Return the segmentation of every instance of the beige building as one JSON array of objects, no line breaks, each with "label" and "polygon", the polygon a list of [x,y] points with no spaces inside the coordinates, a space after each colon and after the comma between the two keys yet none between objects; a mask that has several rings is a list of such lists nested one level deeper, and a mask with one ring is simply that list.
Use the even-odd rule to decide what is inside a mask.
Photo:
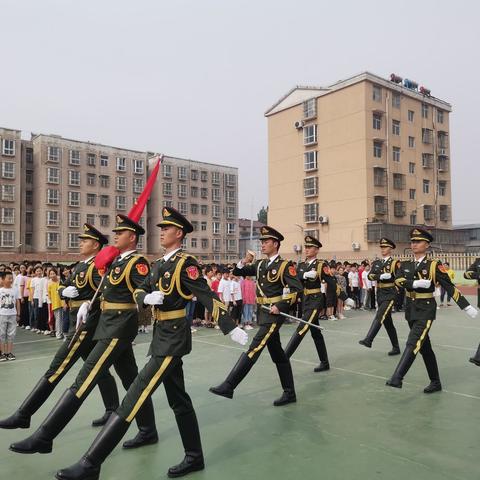
[{"label": "beige building", "polygon": [[412,225],[426,225],[437,231],[437,241],[446,247],[451,242],[451,199],[449,131],[449,115],[452,106],[409,81],[398,77],[388,80],[367,72],[326,87],[295,87],[265,113],[268,122],[269,174],[269,223],[286,235],[282,251],[285,256],[294,258],[307,233],[319,237],[323,244],[322,256],[370,255],[378,250],[377,242],[382,235],[395,240],[401,250],[408,246],[408,232]]}]

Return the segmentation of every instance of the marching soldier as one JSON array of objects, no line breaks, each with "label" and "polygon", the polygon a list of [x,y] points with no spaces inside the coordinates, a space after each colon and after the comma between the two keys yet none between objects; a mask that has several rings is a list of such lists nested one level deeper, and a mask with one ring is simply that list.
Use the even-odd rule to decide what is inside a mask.
[{"label": "marching soldier", "polygon": [[[59,289],[60,295],[69,301],[69,330],[66,341],[60,346],[47,370],[21,405],[14,414],[4,420],[0,420],[0,428],[8,429],[29,428],[31,418],[44,403],[57,385],[79,358],[86,359],[94,346],[93,336],[100,316],[100,301],[95,301],[91,308],[82,332],[76,341],[72,342],[72,338],[75,332],[79,308],[83,303],[91,300],[100,282],[100,276],[95,267],[94,262],[95,256],[108,241],[104,235],[92,226],[84,223],[83,233],[79,235],[80,241],[79,250],[83,260],[77,263],[70,277]],[[119,405],[118,391],[113,376],[106,370],[99,376],[98,384],[106,411],[102,417],[92,422],[92,426],[100,426],[104,424],[109,416]]]},{"label": "marching soldier", "polygon": [[[279,312],[287,313],[291,305],[295,304],[297,294],[304,288],[298,279],[295,267],[290,261],[281,259],[278,252],[281,242],[284,238],[279,232],[268,226],[263,226],[260,235],[262,253],[268,257],[263,260],[257,260],[253,265],[248,265],[254,258],[250,255],[238,263],[233,273],[240,276],[257,276],[257,321],[260,328],[251,343],[246,353],[242,353],[238,361],[223,383],[209,389],[212,393],[229,398],[233,397],[234,389],[242,381],[258,359],[266,345],[272,360],[276,365],[283,391],[282,396],[273,402],[274,406],[280,406],[296,401],[293,377],[290,361],[281,346],[279,331],[283,323],[283,318]],[[270,313],[260,308],[263,304],[270,307]]]},{"label": "marching soldier", "polygon": [[406,289],[406,319],[410,327],[410,331],[403,354],[393,375],[386,383],[390,387],[402,388],[402,380],[415,360],[417,353],[421,353],[431,382],[423,391],[428,394],[442,390],[436,358],[430,342],[429,331],[436,316],[437,305],[433,295],[436,282],[440,284],[468,316],[475,318],[478,312],[461,294],[452,282],[446,270],[439,260],[426,259],[427,250],[433,238],[429,232],[421,228],[415,228],[410,232],[411,246],[414,256],[414,261],[402,261],[397,271],[395,283]]},{"label": "marching soldier", "polygon": [[231,339],[245,345],[248,339],[246,332],[235,326],[227,311],[226,307],[209,287],[202,275],[196,258],[181,251],[181,244],[185,235],[193,231],[193,227],[187,219],[173,208],[165,207],[163,211],[163,221],[157,226],[161,227],[160,241],[166,252],[164,257],[156,261],[152,272],[135,292],[135,299],[139,306],[153,306],[155,322],[152,341],[149,352],[151,357],[129,389],[119,409],[112,415],[87,452],[77,463],[70,467],[59,471],[56,476],[59,480],[91,480],[98,479],[102,463],[119,442],[142,406],[151,396],[159,385],[163,382],[169,404],[174,413],[185,451],[185,457],[182,462],[168,470],[168,477],[179,477],[204,468],[204,462],[197,419],[191,400],[185,389],[182,362],[182,357],[190,352],[192,347],[191,330],[186,318],[186,305],[194,295],[209,310],[224,334],[230,333]]},{"label": "marching soldier", "polygon": [[[138,316],[137,307],[132,294],[148,276],[150,271],[147,259],[141,255],[135,254],[139,236],[145,233],[143,228],[125,215],[117,215],[117,225],[113,230],[115,234],[115,245],[121,253],[111,264],[105,279],[100,303],[101,315],[93,338],[96,342],[72,386],[66,390],[53,409],[34,434],[24,440],[11,445],[10,450],[19,453],[51,453],[53,440],[63,429],[74,416],[98,381],[99,377],[113,365],[122,382],[124,388],[128,389],[137,375],[138,370],[132,347],[132,342],[138,331]],[[140,431],[135,438],[124,443],[124,448],[133,448],[158,442],[152,402],[148,399],[137,414],[137,423]]]},{"label": "marching soldier", "polygon": [[[478,285],[477,294],[477,305],[480,309],[480,258],[477,258],[473,264],[469,266],[469,267],[464,274],[464,278],[467,279],[477,280]],[[480,367],[480,344],[475,355],[475,356],[470,358],[469,361]]]},{"label": "marching soldier", "polygon": [[397,289],[395,283],[395,273],[400,263],[398,260],[392,258],[392,252],[396,247],[395,243],[387,238],[380,239],[380,245],[382,260],[375,260],[368,275],[369,280],[377,282],[377,299],[378,307],[371,326],[365,338],[358,342],[366,347],[371,348],[374,339],[383,325],[385,328],[392,344],[392,350],[388,352],[389,357],[400,354],[397,332],[393,323],[392,316],[392,310],[396,301]]},{"label": "marching soldier", "polygon": [[[325,281],[327,285],[327,289],[334,288],[335,290],[336,286],[331,280],[332,276],[327,262],[317,259],[318,252],[322,245],[320,241],[315,238],[310,236],[305,236],[305,246],[306,260],[298,265],[297,277],[303,284],[302,319],[311,324],[319,325],[319,317],[321,312],[325,307],[324,303],[324,298],[321,292],[321,282]],[[330,369],[327,351],[323,335],[320,329],[312,328],[308,325],[300,323],[291,338],[285,349],[285,353],[288,358],[292,356],[309,330],[315,345],[320,361],[320,365],[314,368],[314,372],[319,372],[326,371]]]}]

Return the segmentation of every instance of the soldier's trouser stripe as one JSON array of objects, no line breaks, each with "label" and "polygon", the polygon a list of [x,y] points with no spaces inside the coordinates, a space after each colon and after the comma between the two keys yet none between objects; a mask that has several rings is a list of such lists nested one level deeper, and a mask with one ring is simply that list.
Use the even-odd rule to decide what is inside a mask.
[{"label": "soldier's trouser stripe", "polygon": [[[301,336],[311,327],[308,325],[304,325],[304,327],[297,333]],[[314,320],[317,310],[315,309],[314,309],[308,321],[308,323],[312,323],[313,319]]]},{"label": "soldier's trouser stripe", "polygon": [[393,307],[394,301],[393,299],[389,304],[384,313],[380,321],[380,322],[383,326],[384,321],[390,310]]},{"label": "soldier's trouser stripe", "polygon": [[134,419],[136,414],[150,394],[152,390],[156,385],[171,362],[173,358],[172,356],[167,356],[163,361],[160,367],[141,394],[139,398],[135,404],[131,412],[125,420],[129,423]]},{"label": "soldier's trouser stripe", "polygon": [[49,382],[52,383],[61,375],[71,360],[76,351],[79,347],[81,343],[84,339],[87,333],[88,332],[84,331],[80,333],[79,337],[70,350],[68,354],[65,358],[62,363],[52,376],[51,375],[48,379]]},{"label": "soldier's trouser stripe", "polygon": [[95,365],[94,367],[85,380],[78,391],[76,393],[77,398],[81,398],[92,382],[105,361],[111,353],[116,345],[119,339],[113,338],[110,343]]},{"label": "soldier's trouser stripe", "polygon": [[277,323],[272,323],[272,324],[269,330],[264,337],[258,346],[254,348],[251,352],[248,353],[248,357],[251,359],[257,352],[262,350],[264,347],[269,338],[274,331],[276,327]]},{"label": "soldier's trouser stripe", "polygon": [[426,326],[423,331],[418,341],[417,340],[416,346],[413,352],[416,355],[418,353],[421,348],[423,341],[429,330],[432,322],[431,320],[428,320]]}]

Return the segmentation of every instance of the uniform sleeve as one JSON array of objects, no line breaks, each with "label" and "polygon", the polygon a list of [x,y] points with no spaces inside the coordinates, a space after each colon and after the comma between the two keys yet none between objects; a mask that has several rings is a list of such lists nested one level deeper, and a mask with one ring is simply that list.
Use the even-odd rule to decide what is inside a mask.
[{"label": "uniform sleeve", "polygon": [[290,290],[288,294],[284,295],[282,300],[274,304],[280,311],[287,312],[290,308],[290,306],[296,303],[298,294],[300,294],[303,290],[303,286],[302,282],[298,278],[296,269],[292,262],[288,261],[283,272],[282,276],[283,284],[287,286]]},{"label": "uniform sleeve", "polygon": [[447,270],[445,268],[439,261],[436,266],[436,270],[435,274],[436,280],[445,289],[447,293],[457,304],[462,310],[471,304],[466,300],[466,299],[460,292],[456,287],[451,280]]},{"label": "uniform sleeve", "polygon": [[[197,262],[193,257],[188,257],[181,271],[181,285],[193,294],[197,299],[212,315],[213,320],[218,323],[221,330],[225,335],[234,329],[236,325],[229,315],[226,305],[222,303],[217,295],[212,291],[203,277]],[[248,273],[246,276],[250,276]]]},{"label": "uniform sleeve", "polygon": [[99,287],[101,280],[102,277],[101,276],[97,269],[97,268],[94,267],[92,273],[92,282],[95,286],[97,288]]},{"label": "uniform sleeve", "polygon": [[256,277],[257,273],[257,262],[248,265],[244,265],[241,269],[237,265],[233,270],[233,274],[236,276],[248,277],[249,276]]},{"label": "uniform sleeve", "polygon": [[468,267],[468,268],[464,273],[464,277],[465,279],[469,279],[480,280],[480,258],[477,258],[474,263]]},{"label": "uniform sleeve", "polygon": [[[143,284],[146,280],[150,278],[150,267],[146,258],[140,256],[133,264],[129,274],[129,280],[134,300],[138,304],[136,297],[136,292]],[[143,305],[143,297],[142,302],[140,305]]]},{"label": "uniform sleeve", "polygon": [[414,273],[407,273],[402,262],[398,262],[396,273],[395,283],[399,288],[413,289]]},{"label": "uniform sleeve", "polygon": [[64,289],[67,287],[72,285],[72,280],[74,277],[75,273],[75,269],[73,269],[68,279],[63,280],[60,285],[58,291],[59,294],[61,299],[67,300],[62,294]]},{"label": "uniform sleeve", "polygon": [[135,301],[139,307],[145,307],[143,301],[146,295],[150,293],[155,290],[155,278],[157,278],[156,273],[157,275],[158,266],[154,264],[154,268],[144,277],[140,285],[135,289],[133,293],[133,297]]},{"label": "uniform sleeve", "polygon": [[374,261],[372,267],[370,271],[367,275],[368,280],[373,281],[379,281],[380,279],[381,271],[381,267],[379,263],[380,262]]}]

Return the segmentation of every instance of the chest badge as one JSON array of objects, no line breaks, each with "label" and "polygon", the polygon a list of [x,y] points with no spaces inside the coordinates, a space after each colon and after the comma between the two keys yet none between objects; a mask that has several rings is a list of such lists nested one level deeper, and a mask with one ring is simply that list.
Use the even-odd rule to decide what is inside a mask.
[{"label": "chest badge", "polygon": [[165,272],[163,276],[165,279],[169,279],[171,275],[168,271],[166,272]]},{"label": "chest badge", "polygon": [[121,272],[121,268],[120,267],[116,267],[114,270],[114,271],[115,274],[119,274]]},{"label": "chest badge", "polygon": [[276,275],[277,274],[277,270],[275,269],[273,269],[272,272],[273,275]]},{"label": "chest badge", "polygon": [[149,271],[147,265],[142,263],[136,265],[136,269],[139,274],[143,276],[147,275]]},{"label": "chest badge", "polygon": [[80,278],[82,278],[82,280],[85,276],[85,272],[83,271],[79,273]]},{"label": "chest badge", "polygon": [[428,273],[428,272],[425,268],[422,272],[423,275],[427,275]]}]

